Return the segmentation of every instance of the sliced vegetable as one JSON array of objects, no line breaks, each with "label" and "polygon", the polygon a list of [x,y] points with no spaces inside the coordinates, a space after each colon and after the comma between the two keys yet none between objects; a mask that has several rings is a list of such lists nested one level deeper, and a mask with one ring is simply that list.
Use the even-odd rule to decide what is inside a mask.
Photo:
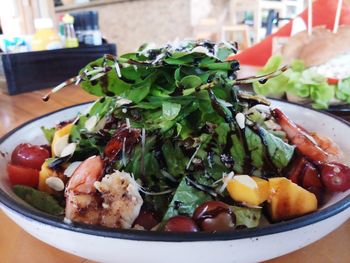
[{"label": "sliced vegetable", "polygon": [[29,204],[41,211],[54,215],[62,215],[64,212],[64,208],[60,206],[56,199],[55,199],[50,195],[44,192],[39,191],[33,188],[23,185],[16,185],[12,188],[14,192],[17,195]]}]

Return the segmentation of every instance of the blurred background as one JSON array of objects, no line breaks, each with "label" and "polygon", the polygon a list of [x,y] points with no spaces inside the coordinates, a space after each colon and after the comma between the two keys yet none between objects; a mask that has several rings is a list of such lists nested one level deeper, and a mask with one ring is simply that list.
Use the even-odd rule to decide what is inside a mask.
[{"label": "blurred background", "polygon": [[57,31],[65,14],[69,13],[75,17],[74,25],[76,31],[81,31],[81,26],[85,32],[87,27],[92,27],[93,19],[80,19],[79,14],[89,11],[96,11],[98,16],[98,23],[97,28],[105,39],[109,42],[118,44],[118,50],[122,53],[134,50],[145,42],[155,42],[159,44],[180,38],[205,38],[215,40],[226,39],[240,41],[242,49],[258,41],[275,30],[289,19],[294,17],[303,10],[308,1],[303,0],[283,0],[277,1],[267,0],[89,0],[11,0],[1,1],[0,10],[0,23],[4,36],[22,37],[30,42],[29,36],[36,32],[35,20],[42,18],[51,18]]},{"label": "blurred background", "polygon": [[[10,94],[15,94],[41,88],[54,86],[64,79],[76,74],[79,69],[87,63],[107,53],[116,54],[134,51],[142,44],[148,42],[153,42],[159,45],[179,39],[207,39],[215,41],[224,40],[230,42],[237,41],[240,51],[247,49],[275,32],[296,17],[313,1],[303,0],[9,0],[0,2],[0,89]],[[302,22],[293,26],[293,30],[301,31],[306,29],[306,24]]]}]

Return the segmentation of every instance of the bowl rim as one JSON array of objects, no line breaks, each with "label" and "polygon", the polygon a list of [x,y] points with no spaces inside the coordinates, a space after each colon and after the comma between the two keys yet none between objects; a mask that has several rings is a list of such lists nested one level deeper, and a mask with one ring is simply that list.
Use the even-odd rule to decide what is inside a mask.
[{"label": "bowl rim", "polygon": [[[350,207],[350,194],[346,196],[341,200],[334,204],[326,208],[301,217],[265,226],[253,228],[242,229],[238,230],[212,233],[201,232],[193,233],[180,233],[149,231],[144,231],[129,229],[113,229],[105,227],[72,222],[70,223],[65,222],[62,217],[51,215],[40,211],[36,209],[17,202],[0,189],[0,201],[4,206],[29,220],[31,220],[54,227],[83,234],[93,235],[103,237],[139,241],[168,242],[220,241],[244,239],[244,238],[257,239],[261,236],[276,234],[304,227],[321,221],[336,215]],[[90,101],[73,105],[47,113],[27,121],[8,132],[0,138],[0,145],[9,138],[12,134],[33,122],[65,110],[89,104],[94,101]],[[350,123],[325,111],[319,111],[306,106],[277,99],[270,99],[273,101],[277,101],[308,109],[315,112],[326,115],[341,122],[350,128]]]}]

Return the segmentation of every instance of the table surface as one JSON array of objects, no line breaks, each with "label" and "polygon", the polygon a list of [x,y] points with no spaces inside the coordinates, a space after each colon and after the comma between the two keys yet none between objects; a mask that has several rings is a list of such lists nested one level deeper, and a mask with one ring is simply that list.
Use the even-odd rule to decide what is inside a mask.
[{"label": "table surface", "polygon": [[[83,92],[80,88],[74,87],[69,87],[55,95],[49,102],[45,103],[41,101],[41,97],[46,91],[37,91],[14,96],[10,96],[0,93],[0,136],[1,136],[25,121],[52,111],[71,105],[92,100],[95,98]],[[45,262],[63,262],[67,263],[92,262],[69,254],[68,254],[50,246],[36,239],[25,232],[14,223],[0,210],[0,262],[34,262],[38,263]],[[268,261],[269,263],[285,262],[349,262],[350,258],[350,219],[346,223],[330,234],[318,241],[304,248],[284,256]]]}]

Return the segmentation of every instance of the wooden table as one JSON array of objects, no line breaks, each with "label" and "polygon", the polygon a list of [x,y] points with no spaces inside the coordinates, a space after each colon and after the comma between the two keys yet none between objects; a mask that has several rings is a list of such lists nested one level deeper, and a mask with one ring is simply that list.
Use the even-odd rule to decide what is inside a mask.
[{"label": "wooden table", "polygon": [[[78,88],[71,87],[64,90],[57,94],[47,103],[41,101],[41,96],[46,91],[38,91],[19,95],[11,97],[0,93],[0,136],[4,134],[25,121],[40,115],[71,105],[78,103],[92,100],[94,97],[87,94]],[[74,263],[90,261],[68,254],[52,247],[32,237],[16,225],[0,211],[0,262],[19,263],[24,262],[29,263],[33,262],[38,263],[57,262]],[[269,261],[270,263],[285,262],[316,262],[320,263],[325,262],[350,262],[350,220],[335,231],[324,238],[304,248],[289,254]]]}]

